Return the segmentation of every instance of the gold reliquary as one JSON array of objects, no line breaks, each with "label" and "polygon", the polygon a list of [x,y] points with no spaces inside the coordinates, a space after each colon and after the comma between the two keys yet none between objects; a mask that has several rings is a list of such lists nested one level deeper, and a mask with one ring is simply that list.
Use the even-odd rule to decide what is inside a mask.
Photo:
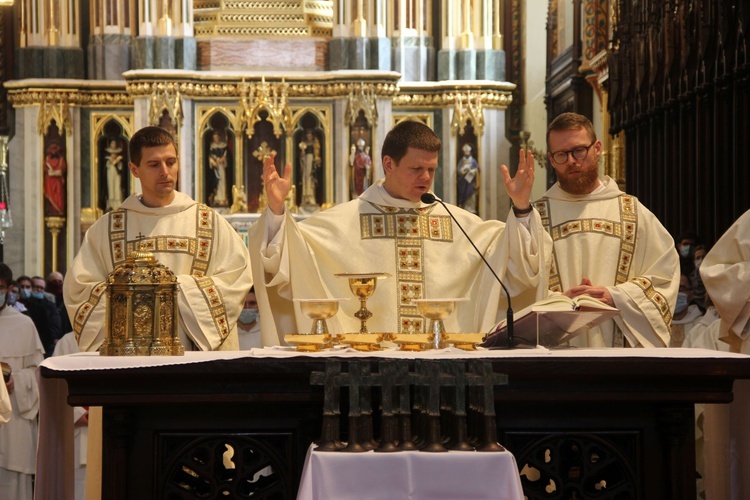
[{"label": "gold reliquary", "polygon": [[184,349],[178,337],[177,279],[174,273],[165,266],[158,263],[152,253],[143,251],[135,251],[129,255],[123,264],[115,268],[107,278],[107,294],[105,339],[99,351],[102,356],[133,356],[184,355]]}]

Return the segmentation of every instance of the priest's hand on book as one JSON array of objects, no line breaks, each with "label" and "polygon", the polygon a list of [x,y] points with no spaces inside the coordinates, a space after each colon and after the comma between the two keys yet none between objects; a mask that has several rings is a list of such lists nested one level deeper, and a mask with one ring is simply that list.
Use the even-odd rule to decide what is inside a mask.
[{"label": "priest's hand on book", "polygon": [[279,215],[284,214],[284,202],[291,188],[292,164],[287,162],[283,170],[283,177],[277,172],[274,161],[275,159],[275,152],[264,158],[263,167],[263,179],[269,208],[274,214]]},{"label": "priest's hand on book", "polygon": [[586,295],[594,298],[610,306],[614,307],[615,305],[612,297],[607,287],[593,286],[589,278],[583,278],[581,284],[566,291],[562,294],[570,298],[574,298],[582,295]]}]

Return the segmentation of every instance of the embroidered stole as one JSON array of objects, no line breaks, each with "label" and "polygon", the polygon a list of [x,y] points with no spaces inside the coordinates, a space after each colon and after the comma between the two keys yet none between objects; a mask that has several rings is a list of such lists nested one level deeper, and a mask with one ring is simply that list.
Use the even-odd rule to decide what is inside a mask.
[{"label": "embroidered stole", "polygon": [[453,241],[452,230],[452,222],[449,216],[430,215],[435,205],[423,208],[410,209],[379,205],[369,202],[377,211],[377,213],[360,214],[361,239],[394,239],[394,254],[397,272],[397,310],[400,333],[423,333],[427,326],[412,300],[424,298],[425,272],[425,263],[424,244],[425,240],[448,243]]}]

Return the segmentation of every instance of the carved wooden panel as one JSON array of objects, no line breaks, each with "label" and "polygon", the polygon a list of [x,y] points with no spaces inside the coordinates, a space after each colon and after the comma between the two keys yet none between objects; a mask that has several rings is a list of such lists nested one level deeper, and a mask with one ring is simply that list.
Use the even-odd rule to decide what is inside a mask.
[{"label": "carved wooden panel", "polygon": [[750,208],[750,175],[747,168],[750,150],[748,115],[750,104],[748,93],[747,25],[750,20],[750,4],[741,0],[718,2],[706,0],[646,2],[637,3],[619,0],[616,5],[621,18],[614,28],[613,50],[609,60],[611,133],[626,132],[626,190],[640,198],[675,235],[686,230],[694,230],[710,243],[720,237],[736,218]]}]

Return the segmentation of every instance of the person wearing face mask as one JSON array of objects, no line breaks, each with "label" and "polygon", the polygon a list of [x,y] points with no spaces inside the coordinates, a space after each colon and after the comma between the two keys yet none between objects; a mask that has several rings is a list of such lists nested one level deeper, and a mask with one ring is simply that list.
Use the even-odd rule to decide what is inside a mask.
[{"label": "person wearing face mask", "polygon": [[64,335],[73,330],[64,302],[63,293],[63,288],[64,278],[61,272],[52,272],[47,277],[45,291],[53,295],[55,299],[55,305],[60,316],[61,324],[61,334]]},{"label": "person wearing face mask", "polygon": [[35,471],[35,456],[37,440],[37,418],[39,403],[35,373],[38,365],[44,360],[43,347],[32,320],[7,305],[7,292],[12,280],[12,272],[6,264],[0,262],[0,360],[10,366],[11,374],[5,382],[12,409],[12,415],[8,422],[0,427],[0,498],[9,500],[24,499],[32,500],[32,478]]},{"label": "person wearing face mask", "polygon": [[692,261],[694,251],[697,245],[701,243],[701,239],[695,231],[689,230],[681,233],[675,241],[677,250],[682,258],[689,259]]},{"label": "person wearing face mask", "polygon": [[248,350],[255,347],[261,347],[261,332],[258,305],[256,299],[254,287],[252,287],[245,298],[244,307],[238,319],[238,324],[239,346],[240,350]]},{"label": "person wearing face mask", "polygon": [[19,301],[20,296],[20,292],[17,281],[13,281],[8,289],[8,293],[6,301],[8,305],[12,307],[22,313],[26,313],[27,309],[24,304]]},{"label": "person wearing face mask", "polygon": [[694,293],[689,276],[684,271],[680,278],[680,284],[675,311],[672,321],[670,347],[681,347],[686,337],[695,325],[701,321],[703,314],[699,307],[692,303],[694,297]]},{"label": "person wearing face mask", "polygon": [[52,355],[56,341],[62,337],[60,316],[54,303],[48,300],[44,294],[44,287],[38,284],[35,286],[32,278],[24,275],[18,278],[20,293],[19,301],[27,308],[25,314],[32,319],[44,347],[45,351],[45,358]]}]

